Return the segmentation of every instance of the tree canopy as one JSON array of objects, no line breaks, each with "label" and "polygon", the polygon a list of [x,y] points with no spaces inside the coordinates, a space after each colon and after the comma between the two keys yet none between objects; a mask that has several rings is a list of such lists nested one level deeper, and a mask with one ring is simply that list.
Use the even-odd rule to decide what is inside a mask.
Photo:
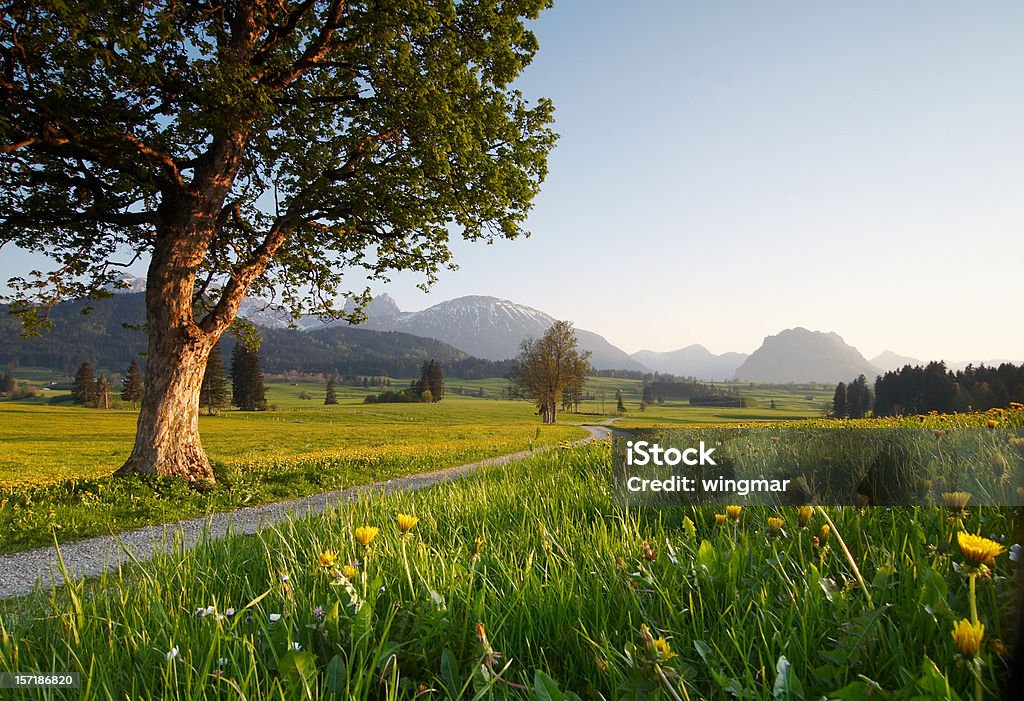
[{"label": "tree canopy", "polygon": [[[453,234],[472,240],[517,237],[546,172],[547,154],[553,145],[552,104],[543,99],[531,104],[511,84],[539,48],[525,21],[536,17],[549,0],[404,1],[283,0],[165,1],[46,0],[8,5],[0,18],[0,244],[44,252],[56,262],[52,271],[33,271],[11,281],[15,306],[27,322],[38,321],[35,311],[68,296],[101,295],[129,261],[147,258],[147,378],[133,453],[119,472],[179,474],[194,481],[214,478],[198,437],[198,395],[207,357],[250,290],[274,300],[294,314],[345,315],[333,302],[347,274],[357,267],[356,288],[397,270],[418,271],[428,283],[453,262],[448,243]],[[350,293],[365,302],[366,290]]]},{"label": "tree canopy", "polygon": [[547,0],[402,3],[358,2],[84,2],[12,4],[0,25],[4,77],[0,86],[0,159],[5,175],[0,210],[0,241],[54,256],[58,270],[18,281],[21,291],[44,301],[55,295],[84,295],[116,281],[118,255],[126,251],[142,257],[167,244],[158,229],[190,212],[208,219],[210,226],[188,241],[200,299],[205,301],[204,329],[230,322],[231,295],[248,287],[304,313],[328,312],[346,269],[357,264],[380,276],[391,270],[417,270],[432,278],[451,258],[446,244],[453,225],[469,238],[515,237],[546,169],[546,155],[553,142],[550,101],[530,105],[509,84],[530,61],[538,44],[521,19],[536,17]]}]

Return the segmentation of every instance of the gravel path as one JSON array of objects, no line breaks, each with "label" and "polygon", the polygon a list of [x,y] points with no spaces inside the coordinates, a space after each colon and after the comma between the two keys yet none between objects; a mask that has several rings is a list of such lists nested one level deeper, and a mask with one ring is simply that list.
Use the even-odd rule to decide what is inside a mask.
[{"label": "gravel path", "polygon": [[[285,520],[318,514],[341,503],[353,501],[361,495],[374,492],[413,491],[460,478],[482,467],[505,464],[531,455],[528,450],[472,463],[285,501],[256,506],[163,525],[147,527],[121,533],[115,536],[103,536],[72,542],[61,546],[61,554],[71,578],[96,576],[130,561],[129,552],[137,560],[144,561],[163,551],[173,549],[177,537],[186,549],[192,548],[200,538],[220,539],[232,535],[255,533],[265,527]],[[63,584],[64,578],[59,572],[56,548],[49,547],[0,556],[0,599],[21,596],[32,592],[37,585]],[[615,419],[603,422],[601,426],[582,426],[590,434],[577,444],[607,438],[612,432],[607,426]]]}]

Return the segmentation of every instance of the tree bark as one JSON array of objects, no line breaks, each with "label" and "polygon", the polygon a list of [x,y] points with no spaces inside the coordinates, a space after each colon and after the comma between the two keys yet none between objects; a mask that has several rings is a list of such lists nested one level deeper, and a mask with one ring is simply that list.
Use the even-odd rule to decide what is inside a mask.
[{"label": "tree bark", "polygon": [[196,323],[192,299],[196,271],[208,247],[212,231],[202,218],[184,217],[159,231],[148,273],[146,294],[148,350],[144,387],[133,452],[115,474],[145,473],[181,477],[193,483],[214,480],[213,471],[202,447],[198,429],[199,397],[208,356],[224,328],[204,330]]},{"label": "tree bark", "polygon": [[190,338],[179,329],[164,334],[151,334],[143,400],[141,404],[134,448],[128,459],[116,474],[143,473],[179,476],[193,483],[214,480],[213,471],[201,443],[198,429],[199,395],[207,359],[213,345],[205,334],[197,338]]}]

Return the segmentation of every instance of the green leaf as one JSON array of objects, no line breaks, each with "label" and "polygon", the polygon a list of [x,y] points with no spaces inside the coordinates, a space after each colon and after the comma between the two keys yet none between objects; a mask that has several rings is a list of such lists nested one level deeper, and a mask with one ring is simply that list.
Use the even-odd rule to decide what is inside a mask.
[{"label": "green leaf", "polygon": [[876,685],[871,685],[863,681],[855,681],[838,690],[832,692],[826,695],[827,701],[884,701],[891,698],[891,694],[883,690]]},{"label": "green leaf", "polygon": [[699,569],[703,569],[710,574],[714,574],[717,570],[719,558],[714,546],[708,540],[703,540],[699,547],[696,559],[696,563]]},{"label": "green leaf", "polygon": [[305,688],[312,687],[318,672],[316,665],[316,659],[313,654],[307,651],[297,651],[291,650],[282,657],[279,666],[279,671],[283,678],[290,684],[300,684]]},{"label": "green leaf", "polygon": [[329,662],[326,669],[326,674],[325,687],[328,692],[333,695],[340,698],[345,694],[347,682],[347,672],[344,660],[338,655],[334,655]]},{"label": "green leaf", "polygon": [[792,671],[792,665],[784,655],[778,658],[776,666],[776,675],[773,686],[773,698],[777,700],[804,699],[804,694],[803,688],[798,678]]},{"label": "green leaf", "polygon": [[556,682],[549,676],[541,670],[536,670],[534,680],[534,697],[540,701],[563,701],[567,698],[560,690]]},{"label": "green leaf", "polygon": [[448,696],[456,696],[461,690],[463,685],[458,673],[458,666],[450,649],[446,647],[443,649],[441,657],[441,672],[442,678],[447,688]]},{"label": "green leaf", "polygon": [[950,701],[961,701],[959,697],[949,684],[948,678],[940,671],[933,661],[926,657],[922,663],[921,676],[913,683],[925,696],[912,696],[910,701],[923,701],[927,699],[944,699]]}]

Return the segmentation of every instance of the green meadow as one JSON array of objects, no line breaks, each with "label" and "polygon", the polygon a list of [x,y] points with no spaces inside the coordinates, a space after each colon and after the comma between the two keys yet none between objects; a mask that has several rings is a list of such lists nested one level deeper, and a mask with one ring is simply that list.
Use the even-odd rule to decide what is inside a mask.
[{"label": "green meadow", "polygon": [[[0,669],[79,671],[84,686],[65,698],[227,699],[587,698],[604,699],[955,699],[996,698],[1014,618],[1013,563],[1001,552],[976,584],[975,605],[985,633],[978,655],[965,654],[951,635],[955,622],[970,617],[972,587],[957,532],[982,532],[1005,545],[1013,530],[1010,511],[989,507],[958,515],[939,507],[835,509],[800,514],[794,507],[737,509],[718,520],[714,508],[624,509],[613,505],[607,444],[555,450],[422,492],[374,497],[252,536],[210,542],[102,577],[0,604]],[[404,535],[396,518],[401,512],[419,519]],[[24,692],[21,698],[62,698],[55,692]]]},{"label": "green meadow", "polygon": [[[0,603],[0,670],[81,673],[80,690],[22,692],[22,698],[285,699],[529,698],[552,699],[892,700],[997,698],[1006,673],[1016,602],[1016,567],[1007,550],[1019,539],[1012,508],[944,503],[937,477],[929,506],[816,508],[727,505],[638,507],[614,498],[609,444],[571,446],[584,425],[615,417],[617,426],[675,428],[759,423],[827,428],[924,428],[922,441],[953,441],[952,429],[1004,427],[1017,432],[983,434],[1005,456],[1024,449],[1024,411],[838,422],[819,416],[826,389],[741,387],[753,406],[733,410],[669,402],[639,409],[640,383],[616,378],[591,378],[586,391],[606,398],[585,400],[580,414],[563,413],[557,426],[541,426],[529,402],[501,399],[503,379],[459,383],[484,397],[450,394],[439,404],[364,404],[367,388],[339,386],[339,405],[324,407],[322,385],[297,380],[269,384],[270,411],[202,416],[199,428],[218,475],[218,487],[200,493],[171,478],[108,478],[131,447],[136,413],[126,409],[102,411],[39,400],[0,402],[0,532],[2,553],[318,492],[539,447],[553,449],[420,492],[377,495],[250,535],[203,543],[101,576]],[[986,477],[999,481],[999,462],[987,460]],[[621,388],[628,412],[617,415],[614,396]],[[983,543],[961,545],[962,534],[981,534]]]}]

